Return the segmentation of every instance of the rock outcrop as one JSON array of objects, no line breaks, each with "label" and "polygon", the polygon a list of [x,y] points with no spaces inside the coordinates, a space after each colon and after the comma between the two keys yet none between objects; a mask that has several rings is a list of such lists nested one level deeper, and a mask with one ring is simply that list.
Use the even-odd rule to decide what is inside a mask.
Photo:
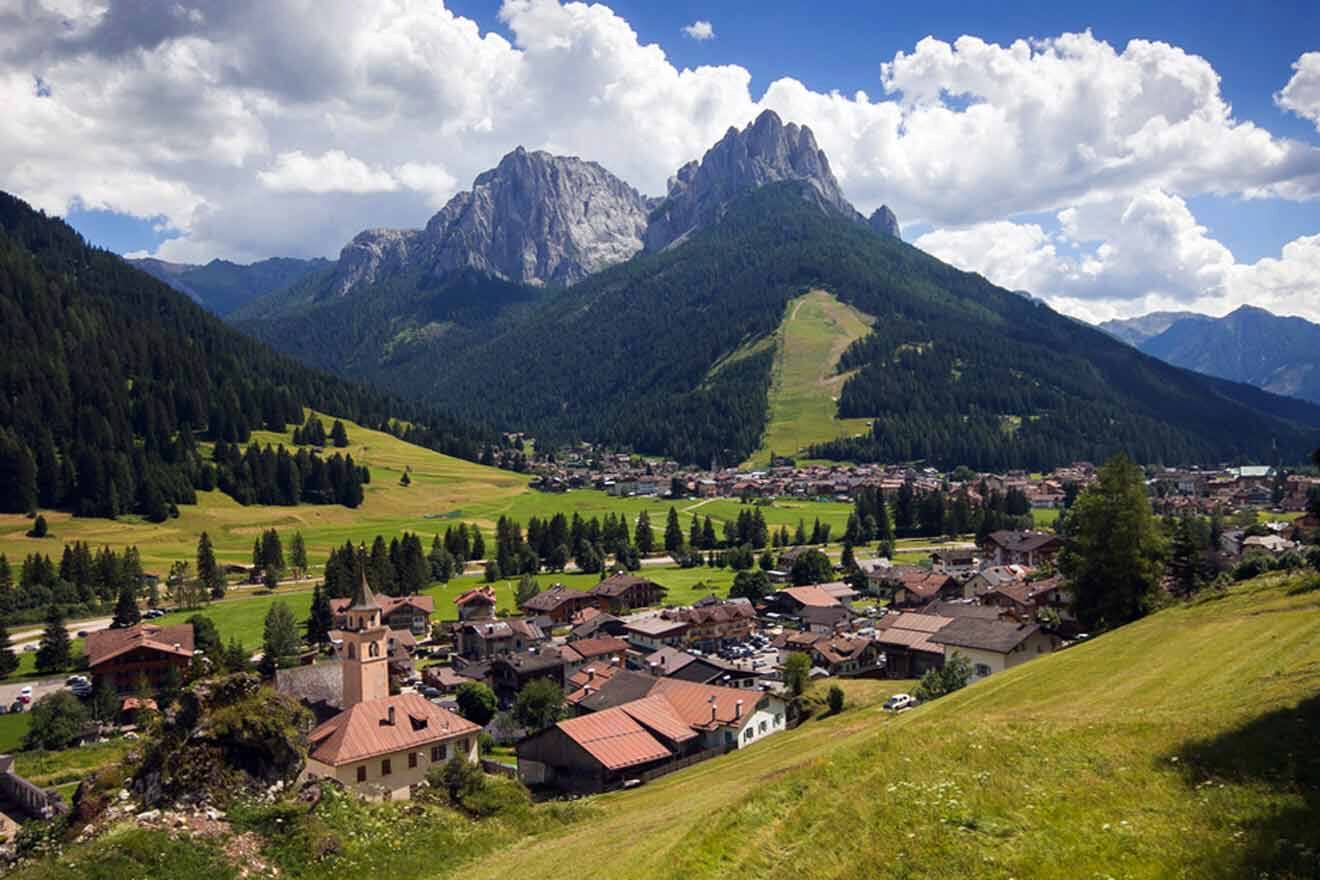
[{"label": "rock outcrop", "polygon": [[868,225],[874,230],[882,234],[901,239],[901,230],[895,214],[887,205],[883,205],[874,211],[868,221]]},{"label": "rock outcrop", "polygon": [[766,110],[741,131],[731,127],[723,138],[706,152],[700,163],[694,161],[682,166],[670,181],[667,198],[652,212],[645,239],[647,251],[658,251],[682,241],[693,232],[718,222],[730,202],[742,193],[775,182],[797,180],[810,183],[812,197],[826,209],[863,220],[844,196],[824,154],[809,128],[791,123],[785,125],[773,111]]}]

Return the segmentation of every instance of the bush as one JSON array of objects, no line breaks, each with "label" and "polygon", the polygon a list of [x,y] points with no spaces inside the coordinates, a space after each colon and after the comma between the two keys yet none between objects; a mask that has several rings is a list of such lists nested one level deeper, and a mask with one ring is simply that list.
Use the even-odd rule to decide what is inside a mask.
[{"label": "bush", "polygon": [[483,755],[488,755],[493,751],[496,745],[495,737],[486,731],[482,731],[478,737],[479,752]]},{"label": "bush", "polygon": [[476,790],[464,797],[460,805],[465,811],[474,816],[485,818],[496,816],[524,815],[530,812],[531,802],[530,794],[526,787],[518,780],[502,776],[482,774],[482,783]]},{"label": "bush", "polygon": [[842,689],[836,684],[830,687],[828,694],[828,703],[830,714],[836,714],[842,712],[845,706],[845,695]]},{"label": "bush", "polygon": [[46,695],[36,702],[31,711],[31,723],[24,739],[24,747],[28,749],[58,750],[68,747],[82,731],[88,720],[88,713],[79,700],[68,691],[61,690]]},{"label": "bush", "polygon": [[943,669],[930,669],[923,677],[913,695],[920,701],[929,701],[963,688],[969,683],[971,675],[971,663],[962,653],[955,652],[946,660]]},{"label": "bush", "polygon": [[482,727],[486,726],[494,716],[497,708],[497,702],[494,692],[482,682],[470,682],[460,685],[456,695],[456,700],[462,717]]}]

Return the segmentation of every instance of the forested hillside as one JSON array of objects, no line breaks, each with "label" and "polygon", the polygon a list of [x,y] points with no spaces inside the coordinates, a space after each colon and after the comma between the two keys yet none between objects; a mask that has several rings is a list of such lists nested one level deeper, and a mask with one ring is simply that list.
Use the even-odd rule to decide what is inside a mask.
[{"label": "forested hillside", "polygon": [[68,509],[82,515],[111,516],[135,511],[156,519],[167,517],[171,505],[193,502],[195,488],[210,488],[230,477],[235,486],[249,486],[261,476],[251,470],[252,461],[279,462],[279,455],[223,456],[215,461],[202,453],[199,440],[246,443],[252,430],[302,423],[304,407],[394,429],[415,442],[470,459],[478,456],[482,435],[433,408],[406,404],[385,394],[310,370],[231,330],[181,294],[105,251],[91,247],[65,224],[36,212],[12,196],[0,193],[0,511],[23,512],[39,507]]},{"label": "forested hillside", "polygon": [[152,258],[126,260],[132,265],[150,274],[189,296],[212,312],[224,316],[252,301],[291,285],[310,273],[325,268],[330,262],[324,259],[271,258],[247,265],[216,259],[204,265],[172,263]]}]

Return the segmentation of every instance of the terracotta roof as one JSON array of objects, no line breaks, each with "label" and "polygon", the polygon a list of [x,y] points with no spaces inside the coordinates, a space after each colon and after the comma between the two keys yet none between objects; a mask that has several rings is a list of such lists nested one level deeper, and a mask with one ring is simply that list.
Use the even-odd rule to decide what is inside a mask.
[{"label": "terracotta roof", "polygon": [[935,632],[951,622],[952,618],[931,614],[926,614],[910,612],[903,612],[897,615],[886,615],[881,622],[881,629],[897,628],[929,633]]},{"label": "terracotta roof", "polygon": [[741,619],[754,619],[756,609],[748,602],[739,602],[731,601],[717,604],[711,604],[664,612],[665,616],[675,619],[684,620],[695,625],[730,622]]},{"label": "terracotta roof", "polygon": [[626,624],[627,631],[649,636],[663,636],[684,631],[688,626],[688,622],[672,620],[660,616],[654,616]]},{"label": "terracotta roof", "polygon": [[453,601],[456,606],[462,606],[474,602],[481,604],[488,604],[492,605],[496,604],[496,597],[493,588],[486,586],[475,588],[467,590],[457,596]]},{"label": "terracotta roof", "polygon": [[89,666],[94,667],[126,652],[143,647],[151,650],[176,656],[191,658],[194,650],[194,635],[192,624],[178,624],[164,627],[147,623],[140,623],[134,626],[122,629],[109,629],[92,632],[86,637],[85,648]]},{"label": "terracotta roof", "polygon": [[818,586],[787,587],[779,592],[792,598],[802,606],[827,607],[838,605],[838,600],[827,591]]},{"label": "terracotta roof", "polygon": [[556,726],[562,733],[586,751],[606,769],[615,770],[669,758],[672,752],[662,745],[628,713],[618,707],[558,722]]},{"label": "terracotta roof", "polygon": [[664,696],[651,696],[623,704],[619,708],[649,730],[672,742],[683,743],[698,736],[676,712],[674,707]]},{"label": "terracotta roof", "polygon": [[[308,738],[311,745],[310,757],[325,764],[337,766],[377,756],[425,746],[480,731],[480,727],[434,704],[417,694],[403,694],[356,704],[313,730]],[[388,724],[389,708],[394,708],[394,724]]]},{"label": "terracotta roof", "polygon": [[[755,692],[689,682],[671,678],[663,678],[655,681],[650,694],[663,696],[673,707],[677,713],[689,726],[700,729],[712,729],[718,726],[736,723],[735,715],[737,703],[743,703],[743,720],[753,710],[760,694]],[[712,704],[714,708],[714,717],[712,721]]]},{"label": "terracotta roof", "polygon": [[931,641],[955,647],[970,648],[1005,654],[1010,652],[1041,629],[1035,624],[1021,624],[1007,621],[961,618],[955,620],[930,637]]},{"label": "terracotta roof", "polygon": [[586,689],[589,685],[593,692],[597,691],[616,674],[621,671],[620,667],[606,664],[590,664],[575,672],[568,680],[565,700],[571,704],[576,705],[589,695]]},{"label": "terracotta roof", "polygon": [[590,606],[581,609],[574,613],[570,619],[570,624],[575,627],[587,622],[604,613],[594,606]]},{"label": "terracotta roof", "polygon": [[560,653],[566,662],[578,662],[609,655],[626,653],[629,646],[625,641],[609,636],[604,636],[577,640],[560,647]]},{"label": "terracotta roof", "polygon": [[121,705],[121,711],[130,711],[142,709],[153,711],[157,710],[157,704],[155,700],[150,698],[143,698],[135,696],[127,696],[123,698]]},{"label": "terracotta roof", "polygon": [[685,651],[670,646],[666,646],[648,655],[645,660],[648,669],[658,672],[662,675],[671,674],[697,660],[696,656]]},{"label": "terracotta roof", "polygon": [[[409,605],[428,614],[434,613],[434,599],[430,596],[416,595],[395,597],[372,594],[372,601],[375,608],[379,609],[383,614],[390,614],[402,606]],[[353,600],[346,598],[330,599],[330,606],[333,614],[341,614],[346,612],[352,605]]]},{"label": "terracotta roof", "polygon": [[1061,545],[1062,541],[1057,534],[1031,531],[1015,531],[1001,530],[990,533],[987,538],[988,542],[1009,551],[1016,552],[1032,552],[1050,546]]}]

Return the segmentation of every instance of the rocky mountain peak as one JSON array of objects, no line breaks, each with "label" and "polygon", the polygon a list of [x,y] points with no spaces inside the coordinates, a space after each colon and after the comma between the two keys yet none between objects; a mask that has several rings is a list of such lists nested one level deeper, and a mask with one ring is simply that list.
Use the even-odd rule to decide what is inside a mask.
[{"label": "rocky mountain peak", "polygon": [[693,232],[718,221],[731,201],[741,193],[778,181],[799,180],[810,184],[818,200],[828,208],[861,220],[844,196],[824,154],[809,128],[792,123],[785,124],[775,112],[766,109],[742,131],[731,127],[720,141],[707,151],[700,162],[687,162],[671,179],[667,197],[652,214],[646,237],[647,250],[660,250],[684,239]]},{"label": "rocky mountain peak", "polygon": [[424,233],[432,256],[432,267],[438,272],[470,267],[513,281],[532,284],[571,284],[605,267],[626,260],[641,249],[648,204],[641,194],[594,162],[519,147],[503,157],[497,166],[476,177],[472,190],[456,195],[428,224]]},{"label": "rocky mountain peak", "polygon": [[869,226],[877,232],[896,238],[901,238],[901,230],[895,214],[887,205],[883,205],[875,210],[867,221]]}]

